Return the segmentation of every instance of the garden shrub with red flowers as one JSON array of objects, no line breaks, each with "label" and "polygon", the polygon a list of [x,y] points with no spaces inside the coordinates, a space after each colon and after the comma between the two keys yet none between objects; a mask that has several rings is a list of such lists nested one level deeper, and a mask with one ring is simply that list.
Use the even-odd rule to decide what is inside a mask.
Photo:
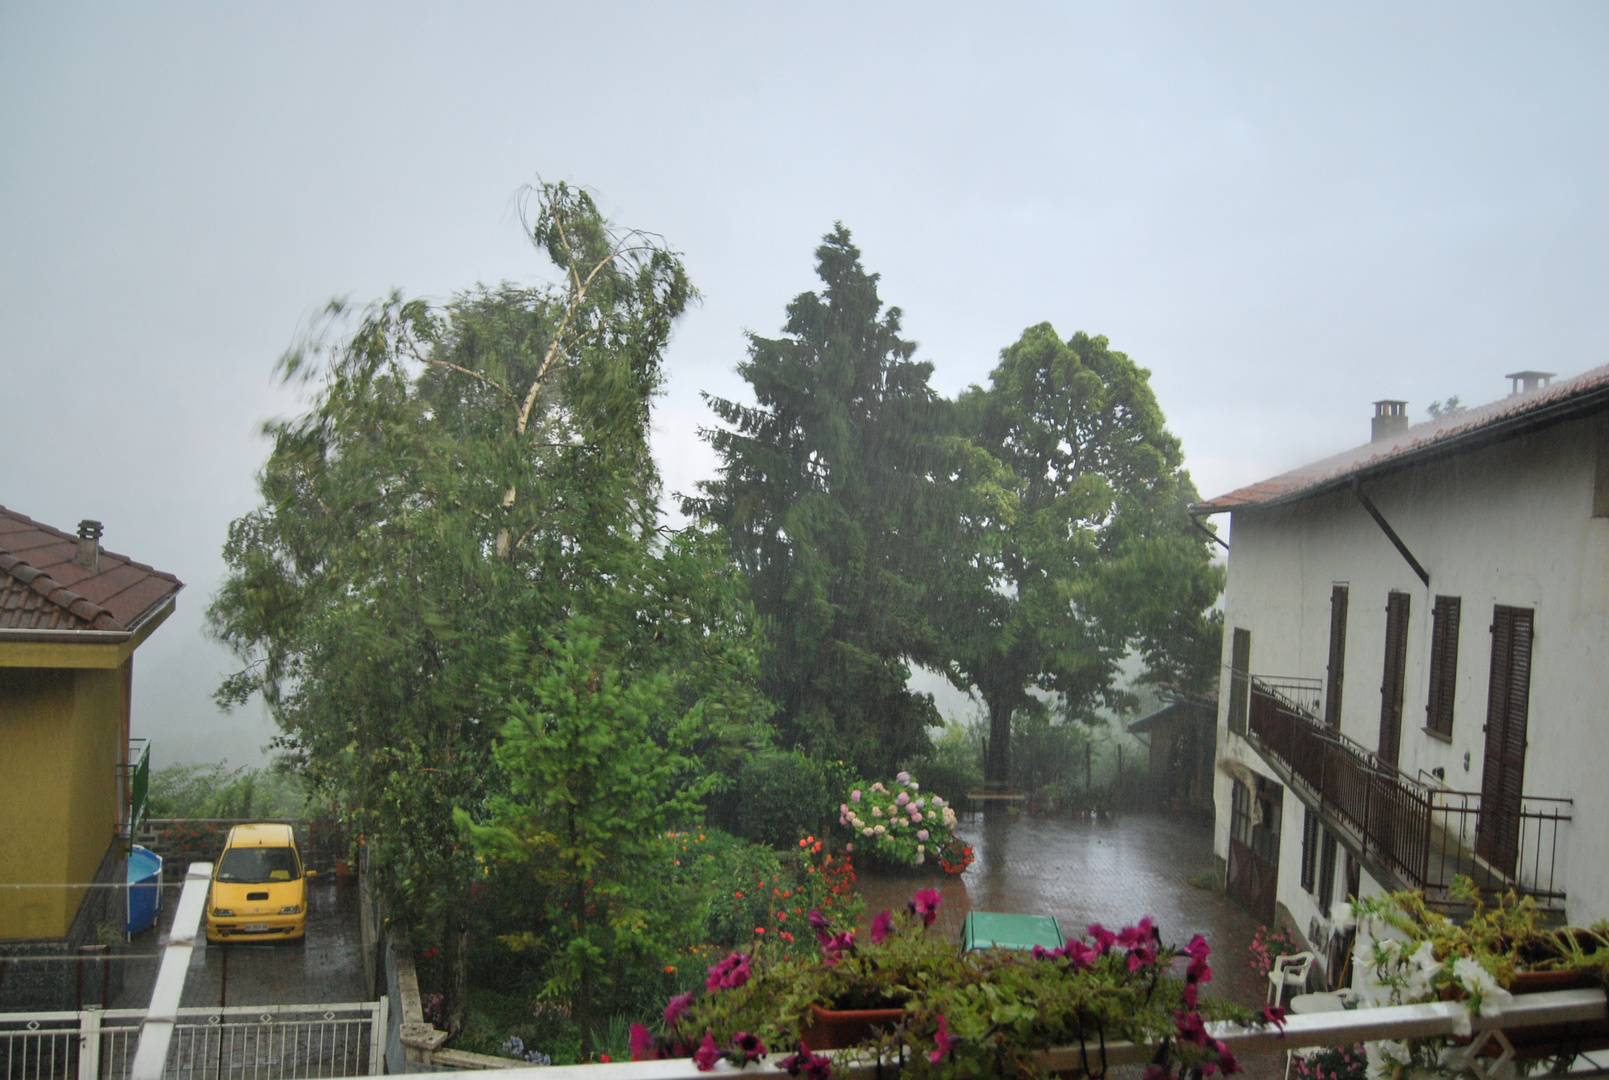
[{"label": "garden shrub with red flowers", "polygon": [[1197,934],[1183,949],[1166,945],[1149,918],[1115,932],[1094,924],[1084,936],[1057,950],[965,952],[931,931],[941,897],[926,888],[914,896],[904,912],[879,912],[864,942],[853,927],[813,910],[808,922],[821,954],[813,960],[773,952],[769,941],[711,964],[703,987],[670,1000],[659,1033],[637,1024],[630,1035],[634,1059],[691,1057],[702,1071],[723,1060],[739,1067],[768,1052],[790,1054],[778,1064],[791,1074],[826,1080],[835,1062],[800,1041],[816,1006],[851,1009],[901,1008],[904,1019],[887,1033],[869,1036],[848,1058],[897,1059],[916,1078],[1042,1077],[1036,1053],[1053,1047],[1085,1045],[1093,1056],[1104,1042],[1129,1041],[1161,1044],[1158,1061],[1148,1075],[1154,1079],[1198,1069],[1205,1075],[1239,1071],[1232,1054],[1204,1026],[1211,1019],[1251,1020],[1245,1009],[1203,997],[1200,989],[1212,979],[1209,944]]},{"label": "garden shrub with red flowers", "polygon": [[938,857],[940,850],[952,840],[956,819],[955,811],[942,797],[921,792],[919,783],[907,772],[901,771],[890,786],[879,782],[851,789],[846,802],[840,806],[840,824],[852,830],[854,843],[881,861],[907,867],[921,866]]}]

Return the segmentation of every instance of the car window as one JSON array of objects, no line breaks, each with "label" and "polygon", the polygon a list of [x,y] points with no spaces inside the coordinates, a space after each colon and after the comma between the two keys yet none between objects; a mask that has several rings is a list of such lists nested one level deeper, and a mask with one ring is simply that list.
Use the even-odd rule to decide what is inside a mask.
[{"label": "car window", "polygon": [[288,847],[241,847],[228,849],[224,854],[217,873],[217,881],[252,884],[294,880],[300,876],[300,869],[294,850]]}]

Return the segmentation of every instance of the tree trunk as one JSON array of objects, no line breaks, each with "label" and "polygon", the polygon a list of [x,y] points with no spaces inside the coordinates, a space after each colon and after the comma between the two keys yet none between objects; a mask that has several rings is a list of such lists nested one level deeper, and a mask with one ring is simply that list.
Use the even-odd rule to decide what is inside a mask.
[{"label": "tree trunk", "polygon": [[[990,728],[985,761],[985,789],[988,794],[1004,793],[1009,782],[1010,749],[1012,708],[1004,701],[985,694],[990,716]],[[1005,810],[1005,802],[1000,800],[985,800],[985,816],[996,816]]]},{"label": "tree trunk", "polygon": [[443,1001],[443,1024],[445,1030],[454,1035],[462,1031],[467,1020],[468,998],[467,976],[470,926],[468,912],[468,893],[449,909],[443,928],[443,947],[442,951],[444,970]]},{"label": "tree trunk", "polygon": [[[594,978],[593,965],[588,961],[584,961],[578,976],[576,995],[573,1005],[572,1016],[581,1033],[583,1062],[591,1059],[594,1048],[592,1009],[594,989]],[[584,881],[576,884],[573,902],[576,907],[575,923],[578,937],[585,939],[589,933],[586,906],[589,900]]]}]

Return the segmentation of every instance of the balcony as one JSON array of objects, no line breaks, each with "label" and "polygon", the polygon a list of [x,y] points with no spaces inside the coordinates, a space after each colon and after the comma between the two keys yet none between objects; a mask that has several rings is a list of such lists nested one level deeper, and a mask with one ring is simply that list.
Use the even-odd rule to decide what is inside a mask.
[{"label": "balcony", "polygon": [[1455,875],[1469,876],[1484,894],[1514,890],[1534,898],[1542,907],[1563,911],[1566,892],[1555,871],[1561,831],[1572,818],[1572,800],[1526,796],[1511,806],[1483,811],[1481,793],[1450,790],[1409,777],[1318,720],[1321,687],[1317,681],[1252,675],[1250,679],[1246,737],[1289,786],[1318,807],[1331,831],[1400,887],[1424,890],[1428,901],[1443,907],[1453,904],[1450,891]]}]

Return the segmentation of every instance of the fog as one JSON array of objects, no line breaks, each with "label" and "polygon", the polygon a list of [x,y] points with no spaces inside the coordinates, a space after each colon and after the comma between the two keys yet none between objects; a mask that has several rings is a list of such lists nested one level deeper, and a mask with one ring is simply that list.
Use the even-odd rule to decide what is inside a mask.
[{"label": "fog", "polygon": [[105,546],[182,577],[178,612],[137,654],[133,721],[160,761],[258,761],[272,728],[255,707],[226,717],[209,700],[231,658],[201,633],[229,521],[253,507],[263,421],[301,406],[271,379],[273,362],[330,296],[369,300],[393,288],[439,300],[477,282],[535,278],[544,268],[521,234],[513,197],[537,177],[587,184],[619,224],[659,231],[684,257],[703,299],[677,329],[654,434],[668,492],[688,490],[714,466],[695,429],[710,422],[698,391],[740,397],[744,331],[776,332],[787,300],[813,284],[812,249],[836,219],[847,223],[945,394],[986,379],[998,351],[1032,322],[1103,333],[1147,368],[1200,491],[1209,496],[1366,440],[1372,399],[1406,398],[1414,415],[1452,393],[1473,405],[1505,394],[1504,372],[1527,367],[1572,374],[1603,363],[1609,319],[1609,9],[1600,4],[1492,5],[548,5],[10,5],[0,19],[0,504],[67,530],[85,516],[106,522]]}]

